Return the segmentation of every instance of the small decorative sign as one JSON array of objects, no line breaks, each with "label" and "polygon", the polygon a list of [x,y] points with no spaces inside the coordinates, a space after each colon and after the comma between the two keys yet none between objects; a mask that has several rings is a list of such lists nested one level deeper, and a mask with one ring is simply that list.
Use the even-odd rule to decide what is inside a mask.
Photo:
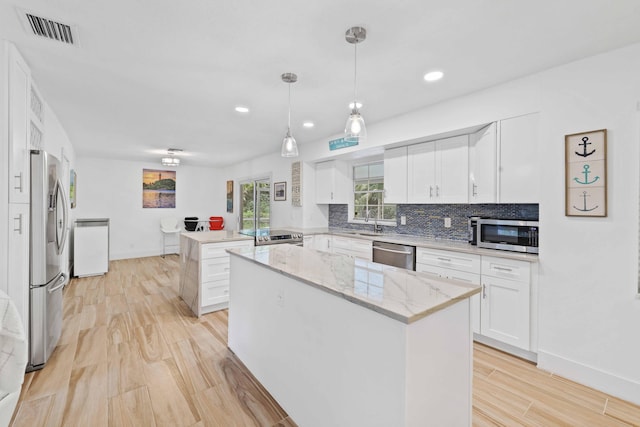
[{"label": "small decorative sign", "polygon": [[338,138],[340,139],[330,140],[329,143],[329,147],[330,151],[332,151],[349,147],[358,145],[359,141],[357,140],[352,140],[348,141],[344,138]]},{"label": "small decorative sign", "polygon": [[565,136],[565,216],[607,217],[606,156],[606,129],[599,130],[568,135]]}]

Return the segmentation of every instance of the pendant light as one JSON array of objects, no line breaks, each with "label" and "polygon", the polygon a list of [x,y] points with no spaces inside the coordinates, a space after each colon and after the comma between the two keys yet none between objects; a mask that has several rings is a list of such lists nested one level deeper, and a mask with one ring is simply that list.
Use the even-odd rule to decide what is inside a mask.
[{"label": "pendant light", "polygon": [[281,152],[281,157],[297,157],[299,153],[296,141],[291,134],[290,126],[291,116],[291,84],[297,82],[297,75],[293,73],[285,73],[280,76],[284,82],[288,84],[289,88],[288,107],[288,124],[287,131],[282,143]]},{"label": "pendant light", "polygon": [[361,27],[353,27],[345,32],[345,38],[347,42],[354,45],[354,95],[353,106],[345,127],[345,141],[350,142],[356,142],[363,141],[367,135],[364,119],[360,113],[357,100],[357,45],[366,39],[366,30]]}]

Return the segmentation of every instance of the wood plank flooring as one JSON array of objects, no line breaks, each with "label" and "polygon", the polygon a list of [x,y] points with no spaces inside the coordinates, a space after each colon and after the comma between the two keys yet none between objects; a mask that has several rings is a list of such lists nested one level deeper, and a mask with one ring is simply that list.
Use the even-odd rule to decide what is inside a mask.
[{"label": "wood plank flooring", "polygon": [[[112,261],[107,276],[73,279],[64,294],[64,319],[62,337],[45,369],[27,374],[12,426],[225,426],[270,426],[291,427],[296,425],[227,348],[227,311],[212,313],[196,319],[178,295],[178,256],[171,256]],[[473,426],[640,426],[640,407],[628,403],[538,369],[534,365],[482,345],[474,344]]]}]

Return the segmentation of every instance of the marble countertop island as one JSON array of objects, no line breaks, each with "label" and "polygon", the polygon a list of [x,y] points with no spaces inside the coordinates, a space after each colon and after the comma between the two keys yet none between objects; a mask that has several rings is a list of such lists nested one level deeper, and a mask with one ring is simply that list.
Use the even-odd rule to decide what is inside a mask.
[{"label": "marble countertop island", "polygon": [[317,288],[407,324],[411,323],[480,292],[480,286],[444,279],[439,279],[429,275],[342,255],[327,253],[292,245],[272,245],[242,249],[228,249],[229,253],[239,256]]}]

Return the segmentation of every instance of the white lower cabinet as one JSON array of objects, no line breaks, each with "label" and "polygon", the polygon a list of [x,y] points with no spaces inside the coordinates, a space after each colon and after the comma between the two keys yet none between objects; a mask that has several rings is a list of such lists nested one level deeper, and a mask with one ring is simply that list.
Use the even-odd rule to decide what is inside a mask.
[{"label": "white lower cabinet", "polygon": [[472,328],[474,333],[528,351],[535,351],[531,344],[532,318],[536,317],[532,309],[531,291],[532,287],[532,266],[529,262],[489,256],[462,253],[442,250],[418,248],[416,254],[416,271],[444,278],[462,281],[482,286],[481,293],[475,295],[470,299]]},{"label": "white lower cabinet", "polygon": [[29,241],[29,214],[30,204],[10,203],[9,208],[8,251],[7,294],[14,302],[21,317],[26,336],[29,334]]},{"label": "white lower cabinet", "polygon": [[226,251],[227,249],[253,246],[253,241],[232,241],[234,242],[210,243],[201,245],[200,250],[200,314],[208,313],[214,311],[228,307],[229,295],[230,256]]},{"label": "white lower cabinet", "polygon": [[340,236],[332,236],[332,253],[347,255],[362,259],[369,261],[372,261],[372,241],[368,240],[356,239]]},{"label": "white lower cabinet", "polygon": [[[438,277],[461,281],[476,285],[480,285],[481,279],[480,273],[481,263],[481,257],[478,255],[453,252],[433,249],[417,248],[416,253],[416,271],[431,274]],[[476,294],[470,300],[472,329],[474,333],[480,333],[481,324],[480,311],[480,296]]]},{"label": "white lower cabinet", "polygon": [[331,252],[332,248],[331,249],[332,236],[330,235],[320,234],[322,235],[314,235],[313,244],[312,248],[319,251],[327,252]]},{"label": "white lower cabinet", "polygon": [[531,350],[530,340],[531,322],[531,293],[530,263],[521,261],[482,256],[482,264],[481,321],[481,334],[488,337],[525,350]]}]

